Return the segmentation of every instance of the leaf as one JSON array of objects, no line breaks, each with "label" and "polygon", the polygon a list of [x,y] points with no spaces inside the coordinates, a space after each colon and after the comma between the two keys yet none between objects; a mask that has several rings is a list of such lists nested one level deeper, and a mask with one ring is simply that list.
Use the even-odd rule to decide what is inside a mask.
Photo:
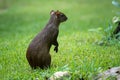
[{"label": "leaf", "polygon": [[110,23],[108,27],[108,28],[105,29],[105,32],[110,32],[113,28],[113,27]]},{"label": "leaf", "polygon": [[113,5],[120,8],[120,3],[115,0],[113,0],[112,3]]},{"label": "leaf", "polygon": [[98,32],[102,30],[102,28],[98,27],[100,28],[93,28],[88,30],[88,31],[93,32]]}]

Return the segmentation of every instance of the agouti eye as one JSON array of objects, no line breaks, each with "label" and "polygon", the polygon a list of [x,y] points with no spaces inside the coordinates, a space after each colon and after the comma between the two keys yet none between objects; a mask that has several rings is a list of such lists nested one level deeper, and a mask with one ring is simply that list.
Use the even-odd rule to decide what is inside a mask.
[{"label": "agouti eye", "polygon": [[63,17],[64,15],[65,14],[61,14],[59,15]]}]

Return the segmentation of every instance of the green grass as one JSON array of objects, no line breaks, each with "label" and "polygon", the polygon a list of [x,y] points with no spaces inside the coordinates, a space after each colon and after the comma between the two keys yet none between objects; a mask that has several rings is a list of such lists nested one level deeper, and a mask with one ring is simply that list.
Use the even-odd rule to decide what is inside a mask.
[{"label": "green grass", "polygon": [[[70,80],[77,80],[77,79],[82,77],[86,79],[91,80],[93,76],[100,72],[105,70],[109,67],[120,66],[120,48],[117,44],[106,46],[100,46],[94,43],[97,41],[100,41],[103,35],[102,31],[98,33],[94,32],[89,32],[88,30],[92,28],[102,28],[102,30],[103,30],[109,26],[107,24],[111,21],[112,17],[116,15],[115,11],[116,13],[117,8],[112,5],[110,0],[60,0],[62,1],[50,0],[49,2],[44,0],[20,0],[16,1],[13,3],[14,0],[10,1],[12,2],[7,3],[8,7],[6,10],[0,10],[0,79],[3,80],[34,80],[39,77],[39,80],[43,80],[46,77],[50,77],[54,72],[59,71],[70,71],[72,76]],[[46,24],[48,20],[50,15],[49,14],[51,10],[59,10],[65,13],[68,17],[68,21],[65,22],[60,25],[60,32],[58,37],[59,45],[59,49],[58,53],[53,52],[53,47],[52,47],[50,52],[52,57],[52,61],[51,68],[46,70],[36,69],[38,70],[32,70],[29,65],[26,59],[26,50],[30,42],[34,37]]]}]

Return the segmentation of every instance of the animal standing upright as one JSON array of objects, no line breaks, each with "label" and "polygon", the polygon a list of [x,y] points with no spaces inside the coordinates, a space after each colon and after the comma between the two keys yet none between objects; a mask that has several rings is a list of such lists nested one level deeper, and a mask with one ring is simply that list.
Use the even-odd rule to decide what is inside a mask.
[{"label": "animal standing upright", "polygon": [[59,32],[59,27],[60,23],[66,21],[67,19],[66,15],[61,12],[57,10],[58,11],[53,11],[53,9],[50,13],[51,16],[47,24],[43,30],[39,33],[38,34],[31,42],[29,45],[29,46],[26,53],[26,57],[28,61],[30,66],[32,67],[30,68],[36,69],[38,67],[42,69],[50,67],[51,61],[51,56],[49,52],[52,45],[54,45],[55,46],[54,51],[58,52],[58,44],[59,46],[57,39]]}]

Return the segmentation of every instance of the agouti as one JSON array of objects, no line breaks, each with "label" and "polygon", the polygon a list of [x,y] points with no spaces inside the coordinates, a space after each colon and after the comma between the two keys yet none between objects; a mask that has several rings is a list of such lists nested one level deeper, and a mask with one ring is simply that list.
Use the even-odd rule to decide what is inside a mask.
[{"label": "agouti", "polygon": [[30,68],[36,69],[38,67],[42,69],[50,67],[51,63],[51,56],[49,52],[52,45],[54,45],[55,46],[54,51],[58,52],[58,44],[59,46],[57,39],[59,32],[59,27],[60,23],[66,21],[67,19],[66,15],[61,12],[57,11],[59,10],[55,11],[52,10],[50,13],[51,16],[47,24],[43,30],[39,33],[38,34],[31,42],[28,47],[26,54],[26,57],[28,61],[30,66],[32,67]]}]

